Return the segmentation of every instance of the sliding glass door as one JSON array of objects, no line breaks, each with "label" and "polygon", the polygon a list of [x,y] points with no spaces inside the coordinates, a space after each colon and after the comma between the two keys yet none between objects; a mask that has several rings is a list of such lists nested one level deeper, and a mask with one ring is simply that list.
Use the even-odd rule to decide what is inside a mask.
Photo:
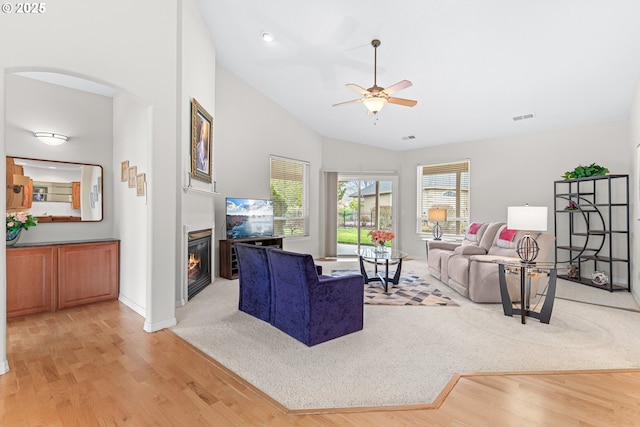
[{"label": "sliding glass door", "polygon": [[[338,179],[337,200],[337,248],[336,255],[341,256],[356,256],[357,250],[362,246],[373,245],[370,232],[379,229],[391,230],[396,233],[394,219],[395,215],[393,201],[393,194],[397,181],[397,177],[353,176],[340,175]],[[393,239],[390,244],[395,245],[398,239]]]}]

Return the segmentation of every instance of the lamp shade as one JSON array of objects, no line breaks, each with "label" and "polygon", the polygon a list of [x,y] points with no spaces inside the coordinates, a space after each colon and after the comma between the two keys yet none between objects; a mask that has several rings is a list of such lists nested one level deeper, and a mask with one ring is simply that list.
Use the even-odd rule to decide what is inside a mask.
[{"label": "lamp shade", "polygon": [[446,209],[436,208],[432,208],[428,210],[428,220],[431,222],[442,222],[446,221],[447,216],[447,212]]},{"label": "lamp shade", "polygon": [[372,113],[376,114],[378,112],[386,105],[387,99],[383,97],[372,96],[366,98],[363,102],[368,110]]},{"label": "lamp shade", "polygon": [[525,205],[525,206],[508,207],[508,212],[507,227],[514,230],[535,231],[547,231],[547,207],[537,207]]}]

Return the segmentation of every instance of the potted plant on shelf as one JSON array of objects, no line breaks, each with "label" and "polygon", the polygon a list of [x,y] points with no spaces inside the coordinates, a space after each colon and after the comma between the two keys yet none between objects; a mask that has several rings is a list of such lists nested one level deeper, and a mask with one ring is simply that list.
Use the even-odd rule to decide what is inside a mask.
[{"label": "potted plant on shelf", "polygon": [[568,171],[564,173],[563,178],[569,180],[567,179],[572,179],[606,175],[609,171],[608,169],[599,165],[593,163],[587,166],[578,165],[573,171]]},{"label": "potted plant on shelf", "polygon": [[13,212],[11,213],[6,213],[6,245],[11,246],[16,244],[20,236],[22,229],[26,230],[37,225],[37,218],[35,218],[30,214],[26,212]]}]

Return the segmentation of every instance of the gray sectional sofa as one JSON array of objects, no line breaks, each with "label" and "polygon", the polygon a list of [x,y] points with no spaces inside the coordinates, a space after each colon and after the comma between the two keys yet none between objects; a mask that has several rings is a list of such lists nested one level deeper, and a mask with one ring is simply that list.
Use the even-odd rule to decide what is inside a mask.
[{"label": "gray sectional sofa", "polygon": [[[517,241],[526,233],[520,230],[509,230],[503,222],[492,222],[490,223],[470,223],[469,231],[461,243],[434,241],[428,241],[428,264],[430,274],[472,301],[482,303],[501,303],[497,260],[504,259],[519,259],[516,250]],[[537,240],[540,250],[536,261],[545,261],[549,258],[555,239],[553,235],[542,233],[529,233]],[[517,294],[516,283],[509,284],[511,296]],[[532,296],[538,291],[533,281],[531,291]]]}]

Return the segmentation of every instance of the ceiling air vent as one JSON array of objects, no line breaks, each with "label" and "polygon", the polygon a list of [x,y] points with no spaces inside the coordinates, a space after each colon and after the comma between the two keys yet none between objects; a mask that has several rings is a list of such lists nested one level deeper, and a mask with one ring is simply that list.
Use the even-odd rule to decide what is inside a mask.
[{"label": "ceiling air vent", "polygon": [[416,137],[414,135],[410,135],[408,136],[402,137],[402,140],[414,140]]},{"label": "ceiling air vent", "polygon": [[527,113],[529,114],[524,114],[519,116],[515,116],[513,117],[513,121],[519,121],[528,119],[532,119],[535,117],[534,113]]}]

